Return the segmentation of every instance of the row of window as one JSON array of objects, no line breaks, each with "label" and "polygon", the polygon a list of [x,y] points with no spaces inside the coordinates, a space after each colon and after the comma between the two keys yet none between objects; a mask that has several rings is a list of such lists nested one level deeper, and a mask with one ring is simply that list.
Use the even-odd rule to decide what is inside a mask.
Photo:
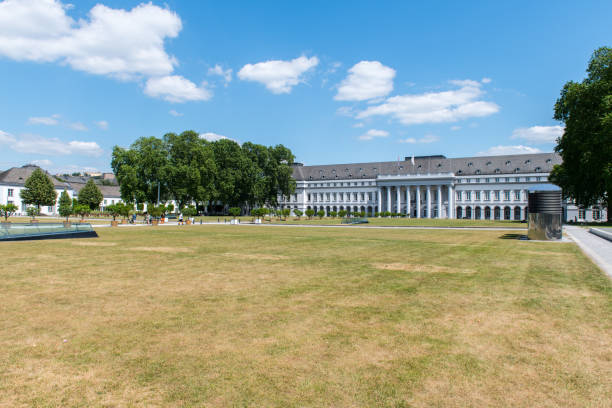
[{"label": "row of window", "polygon": [[[475,191],[473,195],[471,191],[457,191],[456,193],[457,201],[472,201],[472,195],[475,201],[491,201],[490,191],[482,191],[482,195],[480,191]],[[504,197],[504,201],[511,201],[511,197],[513,197],[515,201],[521,201],[521,197],[522,195],[520,189],[513,192],[509,191],[503,191]],[[500,201],[501,191],[493,191],[493,201]]]},{"label": "row of window", "polygon": [[506,177],[484,178],[473,178],[459,179],[459,183],[489,183],[493,182],[497,183],[504,182],[530,182],[534,181],[539,182],[546,181],[541,177],[532,177],[529,176],[525,177]]},{"label": "row of window", "polygon": [[374,182],[333,182],[331,183],[318,183],[310,184],[310,187],[333,187],[352,186],[369,186],[374,185]]},{"label": "row of window", "polygon": [[335,192],[331,193],[307,193],[307,202],[339,202],[350,201],[359,202],[372,201],[373,197],[372,192],[367,193],[363,192],[358,193],[356,192],[340,192],[338,193]]}]

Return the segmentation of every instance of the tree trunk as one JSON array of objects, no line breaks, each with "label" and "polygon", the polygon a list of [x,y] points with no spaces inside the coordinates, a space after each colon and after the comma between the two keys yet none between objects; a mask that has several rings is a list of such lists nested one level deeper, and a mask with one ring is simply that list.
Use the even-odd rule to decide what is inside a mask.
[{"label": "tree trunk", "polygon": [[612,192],[608,192],[607,209],[607,221],[608,223],[612,223]]}]

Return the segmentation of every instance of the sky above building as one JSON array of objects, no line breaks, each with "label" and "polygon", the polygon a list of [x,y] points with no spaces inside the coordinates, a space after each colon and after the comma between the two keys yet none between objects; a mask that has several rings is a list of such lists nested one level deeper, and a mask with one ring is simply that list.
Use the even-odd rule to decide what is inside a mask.
[{"label": "sky above building", "polygon": [[0,169],[34,162],[53,172],[109,170],[113,145],[128,146],[139,137],[194,130],[211,141],[224,137],[268,145],[282,144],[292,149],[298,161],[308,164],[396,160],[411,155],[443,154],[449,157],[551,151],[564,128],[552,118],[554,104],[565,81],[583,79],[590,54],[599,46],[612,45],[612,1],[421,2],[310,1],[302,2],[106,1],[0,0]]}]

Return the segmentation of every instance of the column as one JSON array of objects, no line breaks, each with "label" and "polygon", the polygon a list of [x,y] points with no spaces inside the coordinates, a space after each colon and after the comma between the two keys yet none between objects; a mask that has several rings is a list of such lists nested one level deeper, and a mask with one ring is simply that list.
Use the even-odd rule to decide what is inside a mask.
[{"label": "column", "polygon": [[411,216],[411,186],[407,186],[406,189],[406,194],[407,208],[406,213],[410,218]]},{"label": "column", "polygon": [[401,212],[401,186],[396,186],[396,205],[397,211],[396,211],[399,215]]},{"label": "column", "polygon": [[389,186],[386,187],[387,191],[387,210],[385,211],[391,212],[391,187]]},{"label": "column", "polygon": [[426,188],[427,196],[427,218],[432,218],[432,214],[431,195],[431,186],[429,185],[427,185],[427,190]]},{"label": "column", "polygon": [[417,214],[417,218],[421,218],[421,203],[420,192],[421,186],[416,186],[416,204]]},{"label": "column", "polygon": [[449,219],[455,218],[454,217],[454,190],[452,184],[448,184],[448,210],[447,215]]},{"label": "column", "polygon": [[378,187],[377,190],[377,195],[378,202],[377,204],[379,213],[382,212],[382,187]]},{"label": "column", "polygon": [[484,219],[485,217],[484,209],[485,207],[485,191],[483,190],[481,190],[480,195],[480,202],[482,203],[481,208],[481,219]]},{"label": "column", "polygon": [[438,203],[437,201],[438,207],[438,218],[442,218],[442,189],[441,185],[438,185],[437,190],[437,197]]}]

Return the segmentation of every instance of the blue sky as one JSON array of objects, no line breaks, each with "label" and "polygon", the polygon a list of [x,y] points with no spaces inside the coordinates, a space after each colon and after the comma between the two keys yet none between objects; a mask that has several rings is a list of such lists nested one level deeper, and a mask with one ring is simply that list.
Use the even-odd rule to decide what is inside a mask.
[{"label": "blue sky", "polygon": [[0,170],[33,161],[54,172],[110,169],[110,155],[113,145],[129,146],[136,138],[193,129],[210,139],[222,137],[270,145],[282,143],[292,149],[298,161],[308,164],[388,160],[411,155],[444,154],[449,157],[520,152],[551,151],[562,128],[552,118],[554,103],[565,81],[582,79],[590,54],[598,47],[612,44],[612,1],[442,2],[232,2],[174,1],[143,3],[136,1],[80,1],[73,5],[52,0],[0,0]]}]

